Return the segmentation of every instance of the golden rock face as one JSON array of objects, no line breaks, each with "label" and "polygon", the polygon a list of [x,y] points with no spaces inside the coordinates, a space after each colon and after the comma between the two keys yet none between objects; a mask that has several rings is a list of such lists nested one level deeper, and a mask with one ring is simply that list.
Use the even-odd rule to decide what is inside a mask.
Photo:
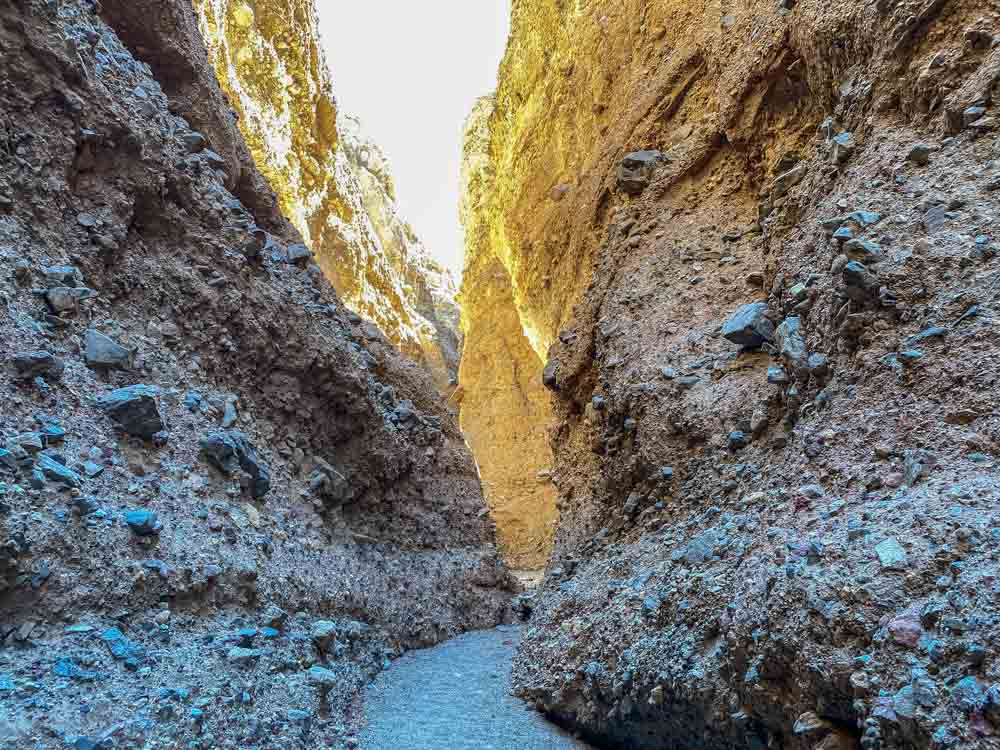
[{"label": "golden rock face", "polygon": [[316,255],[317,261],[347,306],[374,322],[404,352],[429,366],[440,389],[449,390],[455,378],[461,345],[454,284],[448,272],[434,262],[409,225],[399,216],[387,161],[376,145],[366,138],[358,121],[339,111],[319,39],[314,0],[194,0],[204,38],[220,82],[238,116],[240,128],[258,166],[274,188],[281,207]]},{"label": "golden rock face", "polygon": [[545,430],[552,417],[550,397],[538,377],[543,365],[523,331],[507,269],[494,252],[490,240],[489,206],[497,180],[489,159],[489,123],[495,103],[491,97],[479,100],[467,123],[464,141],[461,216],[466,237],[466,265],[461,292],[462,324],[466,342],[460,371],[461,393],[461,425],[477,459],[486,497],[497,526],[498,540],[505,559],[514,567],[532,570],[543,566],[550,552],[557,519],[555,489],[550,478],[552,456]]}]

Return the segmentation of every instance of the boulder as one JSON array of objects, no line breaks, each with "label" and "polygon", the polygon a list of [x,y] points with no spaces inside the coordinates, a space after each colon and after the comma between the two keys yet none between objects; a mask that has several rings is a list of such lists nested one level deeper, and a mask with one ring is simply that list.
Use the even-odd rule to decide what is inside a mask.
[{"label": "boulder", "polygon": [[740,346],[751,349],[760,348],[764,343],[774,340],[774,324],[767,318],[768,306],[765,302],[745,304],[737,309],[725,322],[722,329],[722,335],[731,342]]},{"label": "boulder", "polygon": [[94,368],[119,369],[128,369],[131,364],[131,352],[104,334],[92,329],[88,329],[85,334],[84,356],[87,365]]},{"label": "boulder", "polygon": [[147,439],[164,430],[165,425],[159,411],[156,400],[157,389],[153,386],[139,384],[118,389],[98,399],[98,405],[118,427],[128,434]]}]

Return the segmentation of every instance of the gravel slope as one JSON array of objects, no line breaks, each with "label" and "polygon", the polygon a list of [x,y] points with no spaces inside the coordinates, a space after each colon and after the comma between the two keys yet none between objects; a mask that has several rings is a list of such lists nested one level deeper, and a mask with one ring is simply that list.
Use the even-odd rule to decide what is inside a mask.
[{"label": "gravel slope", "polygon": [[433,648],[409,653],[380,675],[369,689],[365,709],[367,724],[361,735],[361,750],[386,750],[405,747],[409,750],[473,750],[516,748],[520,750],[556,750],[583,749],[590,747],[566,734],[510,695],[511,662],[521,632],[517,626],[508,626],[493,630],[469,633]]}]

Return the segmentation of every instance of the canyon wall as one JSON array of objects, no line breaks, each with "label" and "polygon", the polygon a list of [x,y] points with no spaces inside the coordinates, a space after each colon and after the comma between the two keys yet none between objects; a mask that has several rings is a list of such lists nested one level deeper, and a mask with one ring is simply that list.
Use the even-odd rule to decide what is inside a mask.
[{"label": "canyon wall", "polygon": [[[996,5],[954,0],[652,2],[648,0],[517,0],[490,127],[491,198],[474,211],[487,241],[469,244],[478,297],[512,301],[489,334],[494,341],[525,334],[534,354],[520,350],[512,366],[544,381],[555,397],[551,441],[560,515],[554,554],[514,671],[518,691],[546,713],[604,746],[631,748],[991,748],[1000,729],[1000,628],[996,617],[1000,423],[997,400],[998,158],[994,104],[1000,67]],[[490,381],[465,380],[465,403],[486,402]],[[489,347],[468,327],[468,351]]]},{"label": "canyon wall", "polygon": [[503,556],[512,567],[530,570],[542,569],[551,551],[556,522],[555,489],[550,480],[552,457],[546,430],[552,416],[551,399],[538,376],[542,364],[522,330],[507,269],[492,251],[488,215],[497,180],[489,158],[489,122],[494,110],[493,98],[480,98],[466,124],[463,147],[461,218],[465,234],[466,262],[461,293],[462,327],[467,345],[460,364],[460,425],[475,455],[488,504],[497,526],[498,540]]},{"label": "canyon wall", "polygon": [[26,0],[0,5],[0,340],[0,736],[0,744],[9,747],[356,747],[357,692],[399,654],[474,628],[491,628],[507,616],[511,580],[499,557],[475,467],[455,420],[423,367],[401,356],[390,340],[345,306],[318,266],[300,251],[302,238],[281,214],[224,102],[188,0]]},{"label": "canyon wall", "polygon": [[276,192],[283,212],[288,216],[348,307],[375,323],[403,352],[428,365],[442,391],[449,391],[456,377],[461,347],[454,284],[448,272],[435,262],[398,210],[389,164],[377,145],[364,135],[361,124],[339,108],[321,45],[313,0],[258,1],[236,0],[194,0],[210,57],[256,163]]}]

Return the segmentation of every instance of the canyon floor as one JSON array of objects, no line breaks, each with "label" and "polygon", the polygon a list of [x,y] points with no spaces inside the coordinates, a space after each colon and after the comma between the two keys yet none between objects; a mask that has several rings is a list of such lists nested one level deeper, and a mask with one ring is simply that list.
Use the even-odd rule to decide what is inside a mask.
[{"label": "canyon floor", "polygon": [[469,633],[432,648],[407,654],[378,676],[368,691],[362,715],[366,725],[360,735],[360,750],[388,750],[393,747],[414,750],[505,750],[512,747],[521,750],[586,750],[589,746],[567,734],[511,695],[511,664],[521,636],[521,627],[510,625],[491,630]]}]

